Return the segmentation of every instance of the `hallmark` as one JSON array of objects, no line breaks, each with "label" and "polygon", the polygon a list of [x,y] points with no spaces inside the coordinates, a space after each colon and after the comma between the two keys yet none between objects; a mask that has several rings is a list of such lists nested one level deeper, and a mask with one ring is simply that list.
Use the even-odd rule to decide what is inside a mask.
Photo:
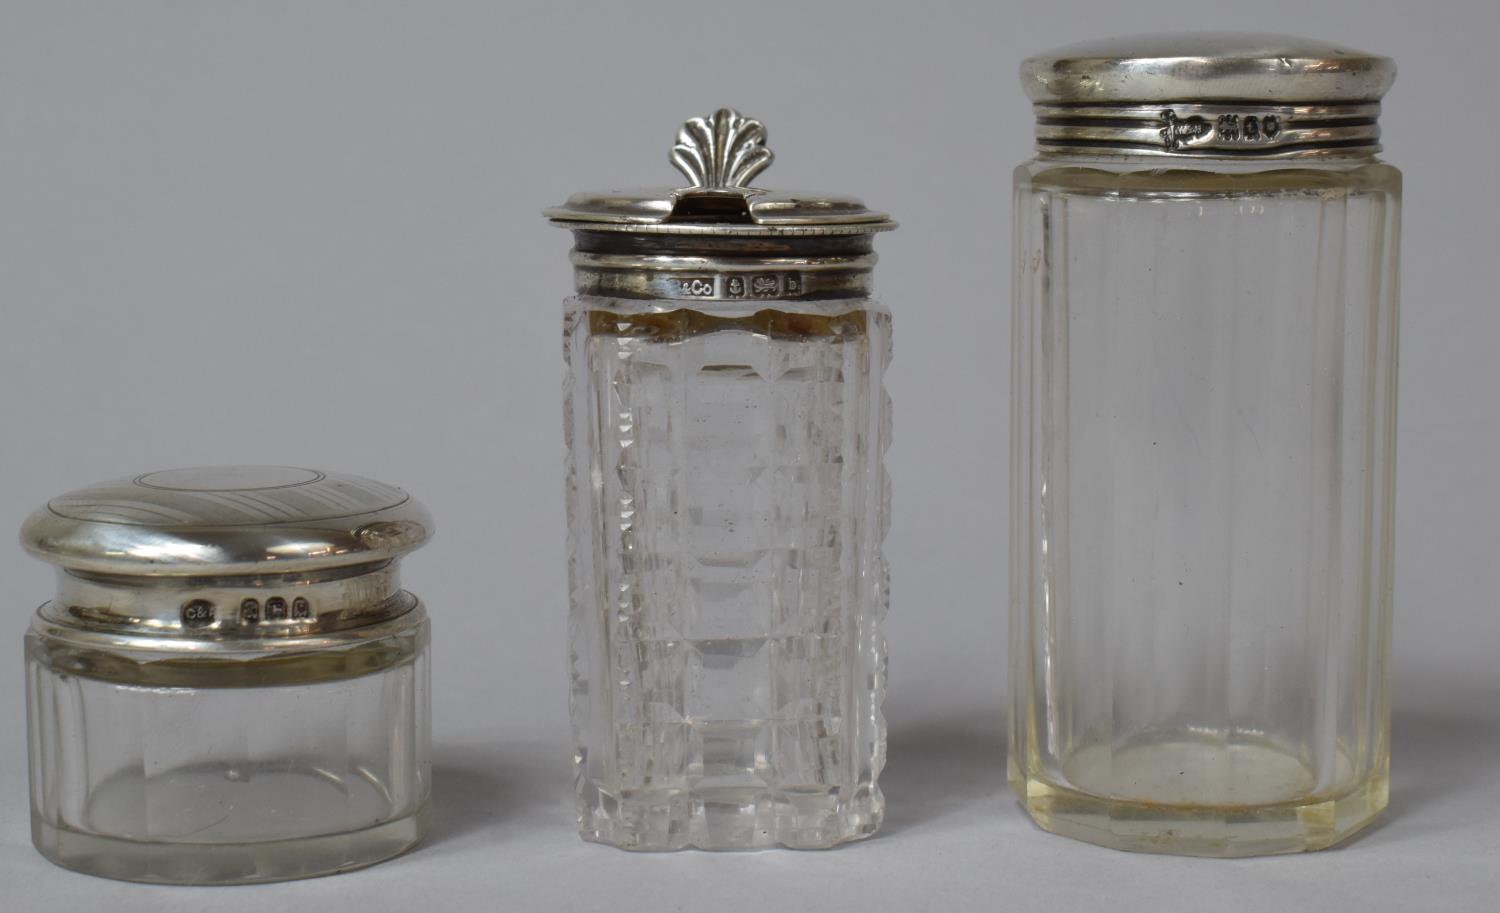
[{"label": "hallmark", "polygon": [[1281,132],[1282,128],[1280,118],[1273,114],[1263,116],[1227,114],[1218,117],[1215,127],[1216,136],[1219,141],[1229,143],[1243,143],[1274,140]]},{"label": "hallmark", "polygon": [[193,600],[182,606],[181,613],[182,624],[186,627],[193,628],[202,627],[215,623],[216,611],[213,604],[204,600]]},{"label": "hallmark", "polygon": [[692,277],[672,276],[664,280],[670,297],[740,299],[774,299],[800,296],[806,293],[807,284],[803,274],[787,272],[748,274],[733,273]]},{"label": "hallmark", "polygon": [[1167,109],[1160,113],[1162,128],[1158,131],[1169,151],[1176,151],[1186,143],[1206,136],[1212,128],[1208,121],[1199,116],[1191,116],[1187,118],[1179,118],[1173,110]]},{"label": "hallmark", "polygon": [[715,292],[715,284],[712,278],[699,278],[681,279],[677,280],[681,294],[690,297],[713,297]]}]

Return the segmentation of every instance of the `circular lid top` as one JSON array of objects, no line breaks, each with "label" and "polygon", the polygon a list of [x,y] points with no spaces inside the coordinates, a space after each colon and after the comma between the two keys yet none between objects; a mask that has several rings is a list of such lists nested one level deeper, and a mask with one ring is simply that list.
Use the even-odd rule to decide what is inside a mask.
[{"label": "circular lid top", "polygon": [[233,466],[166,470],[89,486],[54,498],[24,521],[21,542],[31,554],[72,571],[149,576],[222,576],[289,573],[387,561],[422,546],[435,529],[427,510],[403,490],[364,478],[291,467]]},{"label": "circular lid top", "polygon": [[1023,88],[1035,104],[1098,104],[1230,101],[1271,103],[1342,104],[1378,101],[1393,83],[1397,68],[1390,58],[1320,41],[1283,35],[1211,32],[1158,34],[1100,40],[1072,45],[1029,58],[1020,65]]},{"label": "circular lid top", "polygon": [[886,213],[871,210],[855,197],[808,192],[774,192],[749,186],[750,181],[772,163],[774,156],[766,144],[767,130],[758,122],[726,107],[707,117],[688,120],[680,130],[669,159],[691,182],[684,188],[660,187],[590,191],[574,194],[562,206],[546,209],[544,214],[556,224],[575,230],[688,235],[823,235],[864,234],[889,230],[897,226]]}]

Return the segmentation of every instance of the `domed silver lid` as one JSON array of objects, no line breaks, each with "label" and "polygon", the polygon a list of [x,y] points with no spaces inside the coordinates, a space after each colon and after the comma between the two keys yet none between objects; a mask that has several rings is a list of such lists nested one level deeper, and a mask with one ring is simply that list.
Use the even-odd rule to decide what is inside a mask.
[{"label": "domed silver lid", "polygon": [[291,467],[227,466],[160,471],[88,486],[52,499],[28,518],[22,529],[22,545],[38,558],[71,570],[128,575],[173,576],[210,576],[297,572],[387,561],[420,547],[432,535],[433,523],[426,509],[403,490],[361,477]]},{"label": "domed silver lid", "polygon": [[1316,40],[1281,35],[1225,33],[1177,33],[1109,39],[1068,46],[1026,59],[1021,66],[1022,86],[1037,108],[1037,147],[1044,152],[1287,157],[1378,152],[1378,104],[1395,79],[1396,67],[1390,58]]},{"label": "domed silver lid", "polygon": [[54,498],[24,521],[20,541],[31,554],[60,567],[59,593],[39,614],[44,621],[57,626],[89,628],[119,634],[219,639],[324,634],[389,620],[411,611],[417,601],[399,588],[395,559],[423,545],[434,531],[427,509],[401,489],[361,477],[291,467],[229,466],[159,471],[93,485]]}]

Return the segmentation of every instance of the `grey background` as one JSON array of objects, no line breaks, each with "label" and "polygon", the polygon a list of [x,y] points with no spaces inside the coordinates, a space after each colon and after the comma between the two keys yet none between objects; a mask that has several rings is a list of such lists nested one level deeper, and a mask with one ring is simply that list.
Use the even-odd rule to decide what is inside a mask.
[{"label": "grey background", "polygon": [[[0,6],[0,532],[53,494],[91,481],[156,468],[219,462],[275,462],[339,468],[402,484],[430,504],[441,524],[437,542],[408,561],[407,581],[434,610],[436,817],[432,839],[414,854],[354,875],[253,889],[165,889],[112,883],[52,868],[28,844],[20,639],[28,613],[50,593],[50,570],[13,547],[0,548],[10,607],[0,673],[0,906],[8,911],[208,909],[820,910],[923,909],[1492,909],[1500,882],[1500,612],[1500,590],[1495,268],[1499,131],[1493,57],[1500,15],[1492,2],[1388,4],[1294,0],[1080,3],[739,3],[33,3]],[[1014,73],[1026,53],[1090,37],[1190,27],[1307,33],[1394,55],[1402,70],[1383,117],[1389,158],[1407,171],[1399,472],[1394,798],[1382,825],[1342,850],[1309,856],[1229,862],[1123,855],[1040,833],[1003,788],[1010,168],[1030,155],[1030,115]],[[565,690],[559,306],[569,288],[568,235],[546,225],[538,210],[588,186],[672,182],[666,155],[677,124],[727,103],[767,122],[778,161],[761,184],[856,192],[903,222],[880,242],[879,294],[895,307],[896,521],[888,545],[894,571],[887,826],[877,839],[829,853],[631,855],[579,842],[573,832]]]}]

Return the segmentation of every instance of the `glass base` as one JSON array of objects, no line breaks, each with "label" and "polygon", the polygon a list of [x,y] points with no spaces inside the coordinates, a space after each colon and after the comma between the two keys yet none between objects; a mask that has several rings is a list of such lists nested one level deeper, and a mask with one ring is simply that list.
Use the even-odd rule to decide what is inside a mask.
[{"label": "glass base", "polygon": [[58,865],[84,873],[121,880],[162,884],[221,885],[280,881],[327,875],[364,867],[395,857],[415,846],[427,832],[429,813],[425,803],[413,814],[353,832],[249,843],[144,842],[56,827],[33,816],[33,842],[42,855]]},{"label": "glass base", "polygon": [[837,791],[811,789],[805,792],[779,790],[774,792],[748,787],[725,787],[716,789],[635,791],[617,798],[596,792],[597,802],[584,805],[579,821],[580,835],[586,840],[635,851],[671,851],[693,848],[703,850],[749,850],[782,847],[796,849],[825,849],[873,835],[878,830],[883,814],[883,797],[877,787],[860,788],[851,798],[841,798]]},{"label": "glass base", "polygon": [[1388,803],[1388,776],[1384,770],[1338,796],[1310,795],[1299,787],[1312,785],[1310,774],[1298,759],[1268,745],[1240,744],[1227,747],[1198,741],[1159,741],[1111,751],[1102,746],[1077,751],[1064,768],[1072,785],[1064,786],[1023,772],[1013,759],[1009,765],[1010,785],[1034,821],[1046,831],[1124,851],[1216,857],[1237,857],[1313,851],[1336,845],[1365,827]]}]

